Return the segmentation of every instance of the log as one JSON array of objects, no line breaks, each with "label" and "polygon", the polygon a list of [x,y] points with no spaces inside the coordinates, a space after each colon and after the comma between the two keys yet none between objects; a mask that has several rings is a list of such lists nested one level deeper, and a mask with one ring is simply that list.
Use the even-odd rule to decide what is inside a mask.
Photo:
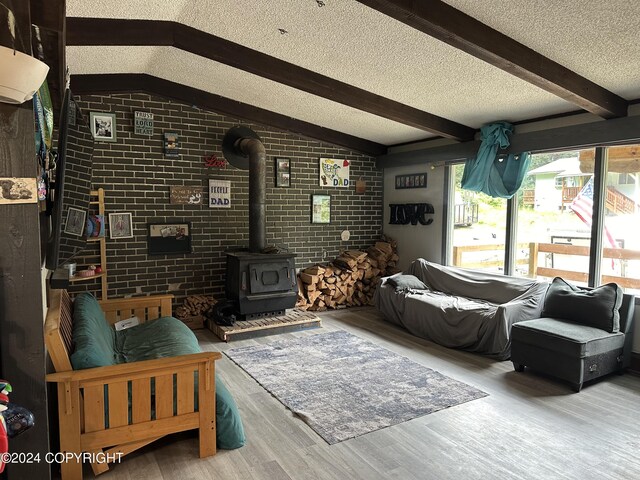
[{"label": "log", "polygon": [[316,275],[311,275],[304,272],[300,272],[299,275],[302,281],[307,284],[314,284],[318,282],[320,278]]}]

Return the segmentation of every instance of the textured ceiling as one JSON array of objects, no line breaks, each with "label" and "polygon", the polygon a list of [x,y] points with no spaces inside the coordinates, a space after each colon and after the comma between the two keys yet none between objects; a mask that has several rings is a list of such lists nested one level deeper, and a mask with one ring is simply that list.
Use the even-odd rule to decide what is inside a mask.
[{"label": "textured ceiling", "polygon": [[[170,20],[179,22],[385,97],[475,128],[495,120],[518,121],[577,110],[576,106],[467,54],[352,0],[325,0],[325,6],[320,8],[315,0],[237,0],[127,1],[67,0],[67,16]],[[602,2],[578,0],[509,0],[446,0],[450,4],[628,100],[640,97],[640,37],[637,33],[640,21],[640,2],[617,0]],[[348,107],[171,47],[67,47],[68,63],[71,74],[96,73],[146,73],[339,131],[388,145],[431,137],[427,132]],[[289,33],[280,35],[278,28],[285,29]]]}]

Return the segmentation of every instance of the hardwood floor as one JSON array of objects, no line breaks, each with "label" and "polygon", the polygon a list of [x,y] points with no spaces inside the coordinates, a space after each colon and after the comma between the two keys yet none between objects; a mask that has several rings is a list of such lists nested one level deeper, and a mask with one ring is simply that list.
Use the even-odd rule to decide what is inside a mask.
[{"label": "hardwood floor", "polygon": [[[497,362],[480,356],[444,348],[413,336],[383,321],[375,310],[369,307],[321,313],[324,328],[222,344],[210,331],[197,331],[203,349],[223,351],[238,346],[269,342],[286,337],[312,335],[329,330],[344,329],[454,378],[483,389],[489,396],[330,446],[225,356],[217,364],[220,375],[235,397],[241,412],[248,440],[245,447],[232,451],[220,450],[214,458],[198,459],[196,435],[184,434],[170,436],[126,458],[101,477],[105,480],[164,479],[194,480],[215,478],[220,480],[379,479],[558,479],[587,480],[640,478],[640,377],[629,374],[609,376],[599,382],[586,385],[580,394],[573,393],[569,385],[527,371],[523,373],[514,372],[511,362]],[[93,477],[88,469],[84,478]]]}]

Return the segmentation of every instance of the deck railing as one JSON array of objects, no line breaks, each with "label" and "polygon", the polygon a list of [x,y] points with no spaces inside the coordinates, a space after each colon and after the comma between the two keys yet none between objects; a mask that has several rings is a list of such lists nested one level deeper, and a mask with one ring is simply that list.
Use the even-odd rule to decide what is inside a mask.
[{"label": "deck railing", "polygon": [[[589,257],[589,246],[530,242],[518,244],[518,250],[526,251],[525,258],[516,259],[516,265],[528,265],[528,272],[527,276],[532,278],[545,277],[552,278],[558,276],[568,280],[587,283],[588,273],[559,268],[540,266],[537,261],[540,253],[555,255],[563,255],[583,257]],[[453,265],[468,268],[482,269],[499,267],[503,265],[503,253],[505,248],[505,244],[489,244],[485,245],[453,246]],[[603,259],[618,260],[625,263],[630,260],[640,260],[640,250],[636,250],[616,248],[603,248]],[[602,283],[614,282],[625,288],[640,289],[640,278],[635,278],[624,275],[602,275]],[[471,252],[477,253],[485,252],[491,256],[492,251],[496,259],[465,261],[464,255]]]}]

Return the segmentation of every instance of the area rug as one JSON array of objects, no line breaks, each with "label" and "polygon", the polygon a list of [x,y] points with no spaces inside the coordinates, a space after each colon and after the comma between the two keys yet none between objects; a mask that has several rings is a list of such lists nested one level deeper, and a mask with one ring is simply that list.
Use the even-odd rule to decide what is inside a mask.
[{"label": "area rug", "polygon": [[229,349],[225,354],[243,369],[282,403],[300,417],[328,443],[333,444],[449,407],[487,396],[484,392],[419,364],[345,331],[334,331],[259,345]]}]

